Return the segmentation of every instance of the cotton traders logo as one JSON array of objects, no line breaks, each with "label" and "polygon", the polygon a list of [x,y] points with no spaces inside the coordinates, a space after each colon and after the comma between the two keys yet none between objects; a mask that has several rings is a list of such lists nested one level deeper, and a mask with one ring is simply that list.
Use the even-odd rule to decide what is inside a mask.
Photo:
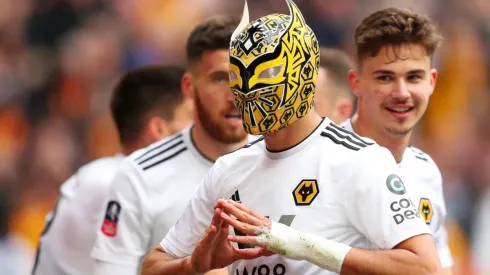
[{"label": "cotton traders logo", "polygon": [[386,180],[386,184],[389,191],[396,195],[404,195],[406,192],[403,182],[399,176],[395,174],[390,174]]},{"label": "cotton traders logo", "polygon": [[418,210],[413,203],[410,198],[402,198],[401,200],[397,201],[393,201],[390,205],[390,210],[394,213],[393,218],[395,222],[397,225],[402,223],[406,220],[410,220],[416,218],[414,217],[421,218],[420,214]]}]

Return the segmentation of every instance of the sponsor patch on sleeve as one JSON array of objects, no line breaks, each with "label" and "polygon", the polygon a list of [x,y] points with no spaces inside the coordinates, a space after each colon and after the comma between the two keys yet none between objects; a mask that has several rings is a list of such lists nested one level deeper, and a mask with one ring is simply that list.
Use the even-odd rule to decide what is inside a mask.
[{"label": "sponsor patch on sleeve", "polygon": [[406,192],[405,186],[404,186],[403,182],[399,176],[395,174],[390,174],[386,180],[386,185],[390,192],[396,195],[404,195]]},{"label": "sponsor patch on sleeve", "polygon": [[116,236],[117,230],[117,225],[119,218],[121,208],[120,204],[116,201],[109,201],[105,214],[104,220],[102,225],[101,230],[104,234],[110,237],[112,237]]}]

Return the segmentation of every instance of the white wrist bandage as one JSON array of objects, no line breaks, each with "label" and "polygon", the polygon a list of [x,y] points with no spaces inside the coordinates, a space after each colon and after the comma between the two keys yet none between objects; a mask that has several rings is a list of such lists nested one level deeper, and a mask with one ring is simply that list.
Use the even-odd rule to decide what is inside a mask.
[{"label": "white wrist bandage", "polygon": [[345,256],[350,251],[351,247],[343,244],[328,240],[322,237],[298,231],[280,223],[272,222],[271,230],[265,229],[260,229],[256,234],[260,243],[266,246],[268,250],[290,259],[301,260],[305,260],[326,270],[333,272],[340,273]]}]

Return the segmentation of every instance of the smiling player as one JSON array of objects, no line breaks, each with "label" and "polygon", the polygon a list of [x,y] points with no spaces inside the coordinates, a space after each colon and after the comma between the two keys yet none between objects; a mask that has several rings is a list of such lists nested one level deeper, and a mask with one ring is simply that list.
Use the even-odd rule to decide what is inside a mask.
[{"label": "smiling player", "polygon": [[[442,176],[437,166],[429,155],[409,145],[413,129],[425,112],[436,83],[437,72],[433,67],[432,58],[441,41],[441,37],[430,19],[407,10],[391,8],[376,12],[365,19],[357,28],[355,34],[356,51],[359,71],[350,71],[349,78],[352,88],[358,99],[358,112],[350,119],[344,122],[341,126],[360,135],[373,139],[377,143],[389,149],[404,172],[413,177],[412,184],[409,188],[414,189],[419,196],[413,198],[425,222],[430,228],[435,239],[440,260],[445,272],[450,273],[453,262],[447,243],[447,233],[444,225],[446,210],[442,187]],[[395,211],[399,206],[393,206]],[[397,222],[402,222],[400,217]]]}]

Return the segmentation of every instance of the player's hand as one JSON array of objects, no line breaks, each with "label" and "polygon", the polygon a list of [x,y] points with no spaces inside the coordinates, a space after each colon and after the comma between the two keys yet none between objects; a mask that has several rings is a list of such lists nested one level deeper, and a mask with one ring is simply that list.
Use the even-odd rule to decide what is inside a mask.
[{"label": "player's hand", "polygon": [[223,268],[231,264],[235,261],[245,259],[253,259],[267,255],[267,251],[261,248],[245,249],[238,249],[234,247],[228,239],[229,231],[229,224],[223,220],[221,216],[222,212],[222,208],[215,208],[214,215],[211,224],[205,232],[203,236],[198,243],[190,259],[192,266],[196,273],[203,273],[215,269]]},{"label": "player's hand", "polygon": [[[271,220],[261,215],[241,204],[231,201],[219,200],[216,207],[222,208],[221,218],[227,223],[236,229],[245,234],[245,236],[239,236],[229,235],[228,240],[239,243],[251,245],[252,247],[258,246],[267,249],[268,243],[263,241],[259,235],[261,233],[270,231],[272,225]],[[268,255],[274,254],[272,252],[268,251]],[[231,217],[231,216],[237,217],[235,219]]]}]

